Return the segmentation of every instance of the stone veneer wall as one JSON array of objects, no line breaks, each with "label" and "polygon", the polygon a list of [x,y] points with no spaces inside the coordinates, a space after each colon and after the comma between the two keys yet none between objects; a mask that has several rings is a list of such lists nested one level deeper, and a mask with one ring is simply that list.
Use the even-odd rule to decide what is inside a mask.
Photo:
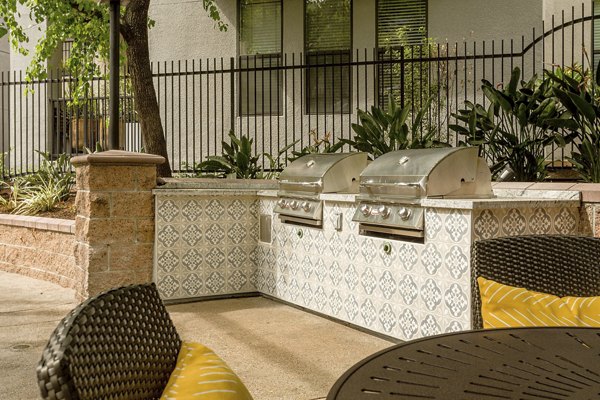
[{"label": "stone veneer wall", "polygon": [[75,265],[74,252],[74,221],[48,218],[8,215],[0,215],[0,270],[15,273],[51,282],[81,292],[84,284],[84,275],[82,270]]},{"label": "stone veneer wall", "polygon": [[165,161],[163,157],[153,155],[112,150],[73,158],[72,162],[76,169],[77,181],[77,196],[76,200],[77,212],[75,238],[76,242],[75,259],[77,266],[84,271],[86,284],[80,296],[87,297],[114,287],[152,281],[154,234],[154,199],[151,191],[156,187],[156,165]]}]

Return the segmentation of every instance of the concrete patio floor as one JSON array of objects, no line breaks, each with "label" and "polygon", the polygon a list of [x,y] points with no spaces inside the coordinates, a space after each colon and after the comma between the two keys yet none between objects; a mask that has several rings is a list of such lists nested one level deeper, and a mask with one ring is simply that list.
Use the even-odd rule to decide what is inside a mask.
[{"label": "concrete patio floor", "polygon": [[[336,380],[345,370],[364,357],[393,344],[387,341],[272,300],[258,297],[240,299],[218,300],[167,306],[183,340],[200,342],[212,348],[239,374],[256,400],[296,399],[301,400],[322,399]],[[57,324],[77,303],[74,299],[74,292],[46,282],[0,271],[0,372],[1,399],[22,400],[39,398],[36,380],[35,369],[47,340]]]}]

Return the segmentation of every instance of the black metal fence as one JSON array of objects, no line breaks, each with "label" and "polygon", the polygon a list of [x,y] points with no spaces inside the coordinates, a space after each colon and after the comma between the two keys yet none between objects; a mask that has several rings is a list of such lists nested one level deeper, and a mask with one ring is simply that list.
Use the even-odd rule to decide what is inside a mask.
[{"label": "black metal fence", "polygon": [[[448,126],[456,121],[452,115],[467,101],[485,103],[480,80],[485,79],[497,85],[507,82],[514,67],[520,67],[526,80],[544,70],[577,64],[592,69],[595,63],[594,14],[590,5],[583,5],[545,23],[540,33],[533,29],[529,38],[495,40],[471,43],[436,43],[387,49],[363,50],[329,53],[293,54],[162,62],[151,64],[170,161],[174,171],[188,171],[209,156],[221,153],[221,141],[228,141],[229,131],[252,138],[255,153],[277,155],[279,150],[293,143],[296,151],[325,138],[333,143],[353,135],[352,126],[358,119],[356,110],[385,105],[391,95],[400,105],[409,105],[415,110],[426,106],[425,127],[436,131],[441,140],[456,144],[459,140]],[[27,83],[21,72],[1,73],[0,78],[0,147],[2,176],[9,176],[33,171],[39,166],[40,158],[37,152],[78,154],[98,143],[107,144],[108,84],[104,78],[97,78],[91,83],[88,96],[74,105],[69,95],[72,78],[55,70],[44,80]],[[143,152],[143,142],[125,70],[119,125],[121,146],[127,150]],[[549,149],[549,158],[562,159],[564,150]]]}]

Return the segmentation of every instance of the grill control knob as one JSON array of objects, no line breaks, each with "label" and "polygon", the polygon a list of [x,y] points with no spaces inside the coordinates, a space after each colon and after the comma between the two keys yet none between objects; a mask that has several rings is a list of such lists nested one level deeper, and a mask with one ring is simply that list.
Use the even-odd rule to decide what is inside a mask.
[{"label": "grill control knob", "polygon": [[408,220],[411,216],[412,215],[412,211],[409,209],[405,207],[402,207],[398,212],[398,214],[403,221],[404,221]]},{"label": "grill control knob", "polygon": [[384,205],[381,205],[378,210],[378,214],[384,219],[387,219],[390,215],[391,211],[390,208]]},{"label": "grill control knob", "polygon": [[298,202],[294,200],[289,203],[289,207],[293,210],[296,210],[298,207]]},{"label": "grill control knob", "polygon": [[279,201],[278,199],[277,205],[282,208],[286,208],[287,206],[287,204],[285,200],[284,199],[280,199]]},{"label": "grill control knob", "polygon": [[369,217],[371,213],[371,210],[369,206],[365,204],[364,204],[360,207],[360,211],[365,217]]},{"label": "grill control knob", "polygon": [[302,209],[306,212],[309,212],[311,209],[312,208],[310,203],[306,202],[303,202],[301,205]]}]

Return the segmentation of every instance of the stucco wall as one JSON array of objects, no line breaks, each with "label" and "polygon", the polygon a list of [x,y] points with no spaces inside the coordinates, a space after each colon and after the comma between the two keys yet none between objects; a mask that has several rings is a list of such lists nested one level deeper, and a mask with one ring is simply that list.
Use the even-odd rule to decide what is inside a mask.
[{"label": "stucco wall", "polygon": [[74,256],[74,221],[70,221],[46,218],[0,215],[0,270],[19,274],[55,283],[67,288],[71,288],[81,293],[84,283],[84,276],[81,270],[76,268]]}]

